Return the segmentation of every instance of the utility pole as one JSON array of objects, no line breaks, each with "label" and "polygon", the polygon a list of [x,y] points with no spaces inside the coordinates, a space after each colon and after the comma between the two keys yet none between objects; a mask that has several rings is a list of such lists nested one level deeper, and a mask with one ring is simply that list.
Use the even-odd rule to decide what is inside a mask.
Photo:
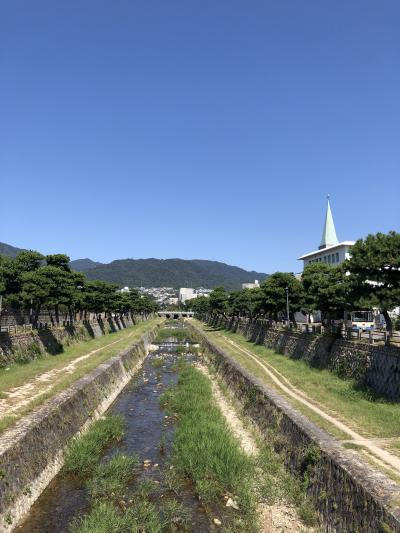
[{"label": "utility pole", "polygon": [[286,301],[287,319],[287,325],[289,328],[290,323],[289,312],[289,290],[288,286],[285,287],[286,297]]}]

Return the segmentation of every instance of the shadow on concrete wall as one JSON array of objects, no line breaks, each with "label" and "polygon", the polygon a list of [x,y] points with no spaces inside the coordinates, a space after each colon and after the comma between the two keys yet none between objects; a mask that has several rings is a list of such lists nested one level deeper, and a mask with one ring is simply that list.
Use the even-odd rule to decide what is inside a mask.
[{"label": "shadow on concrete wall", "polygon": [[43,345],[46,351],[51,355],[56,355],[62,353],[64,350],[62,343],[57,339],[51,330],[45,329],[39,329],[37,333],[39,338]]}]

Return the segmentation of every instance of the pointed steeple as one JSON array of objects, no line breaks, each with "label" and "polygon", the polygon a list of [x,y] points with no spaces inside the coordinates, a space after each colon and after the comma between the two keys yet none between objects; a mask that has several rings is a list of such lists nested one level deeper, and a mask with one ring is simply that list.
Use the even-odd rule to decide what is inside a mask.
[{"label": "pointed steeple", "polygon": [[338,244],[338,241],[335,228],[332,214],[330,206],[329,196],[328,194],[327,201],[327,207],[324,227],[321,242],[319,249],[321,249]]}]

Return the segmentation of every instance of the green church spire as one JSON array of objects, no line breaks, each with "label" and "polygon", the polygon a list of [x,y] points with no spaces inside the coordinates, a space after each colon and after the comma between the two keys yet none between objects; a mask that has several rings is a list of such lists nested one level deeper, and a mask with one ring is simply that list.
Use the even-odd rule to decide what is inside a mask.
[{"label": "green church spire", "polygon": [[338,244],[338,241],[332,214],[330,206],[329,196],[328,194],[327,201],[327,206],[325,222],[321,242],[319,249],[321,249]]}]

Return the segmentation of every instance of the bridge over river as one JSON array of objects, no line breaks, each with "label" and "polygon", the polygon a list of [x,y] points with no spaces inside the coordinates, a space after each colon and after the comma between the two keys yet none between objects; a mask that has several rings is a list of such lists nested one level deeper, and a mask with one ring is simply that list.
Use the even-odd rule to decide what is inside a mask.
[{"label": "bridge over river", "polygon": [[184,318],[193,318],[194,314],[194,312],[188,311],[158,311],[158,316],[167,318],[171,319],[171,318],[175,319]]}]

